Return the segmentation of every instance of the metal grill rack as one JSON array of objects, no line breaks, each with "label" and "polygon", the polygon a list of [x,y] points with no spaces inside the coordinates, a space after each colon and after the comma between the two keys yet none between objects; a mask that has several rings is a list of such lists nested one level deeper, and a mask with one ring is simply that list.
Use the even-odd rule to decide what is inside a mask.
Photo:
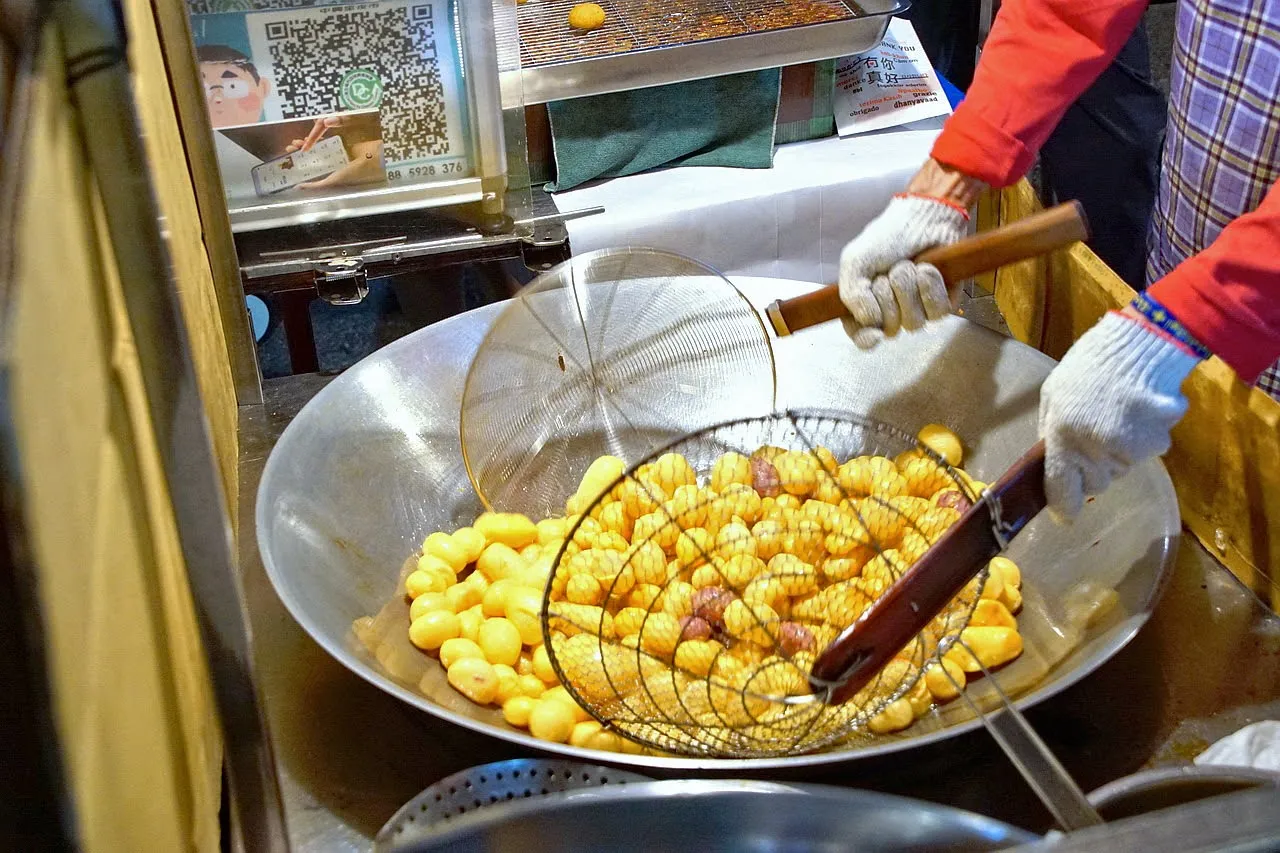
[{"label": "metal grill rack", "polygon": [[531,104],[825,59],[865,51],[880,41],[891,16],[907,7],[901,0],[868,0],[860,5],[844,0],[688,0],[677,5],[665,0],[597,0],[606,11],[605,25],[591,32],[576,31],[567,24],[568,14],[578,0],[529,0],[518,8],[520,51],[525,101]]},{"label": "metal grill rack", "polygon": [[598,30],[587,32],[574,31],[567,24],[567,17],[577,0],[535,0],[520,7],[521,61],[527,69],[594,57],[688,44],[719,38],[739,36],[786,27],[853,19],[862,14],[839,0],[766,0],[756,3],[727,0],[704,0],[675,4],[653,0],[605,0],[600,4],[606,11],[605,25]]}]

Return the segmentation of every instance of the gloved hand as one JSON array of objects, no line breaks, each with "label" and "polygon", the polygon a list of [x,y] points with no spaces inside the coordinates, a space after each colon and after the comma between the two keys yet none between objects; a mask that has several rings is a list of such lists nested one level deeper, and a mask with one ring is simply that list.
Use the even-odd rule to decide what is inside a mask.
[{"label": "gloved hand", "polygon": [[1201,358],[1170,340],[1139,318],[1110,312],[1074,344],[1042,386],[1039,429],[1046,446],[1046,491],[1050,513],[1061,522],[1076,517],[1086,497],[1103,493],[1113,478],[1123,475],[1132,466],[1169,450],[1171,431],[1187,410],[1188,402],[1180,390],[1183,382]]},{"label": "gloved hand", "polygon": [[886,337],[892,337],[901,329],[914,330],[951,312],[950,299],[941,276],[933,265],[912,263],[909,259],[930,248],[955,242],[966,233],[967,213],[959,205],[923,196],[903,194],[894,197],[883,212],[843,249],[840,260],[839,281],[840,298],[853,316],[843,320],[846,331],[860,348],[869,349]]}]

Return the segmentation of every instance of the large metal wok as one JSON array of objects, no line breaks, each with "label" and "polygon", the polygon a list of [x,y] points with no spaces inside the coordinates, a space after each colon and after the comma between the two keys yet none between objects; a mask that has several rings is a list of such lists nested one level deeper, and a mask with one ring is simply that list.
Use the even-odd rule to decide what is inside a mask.
[{"label": "large metal wok", "polygon": [[[539,741],[503,723],[499,710],[474,706],[448,686],[439,665],[413,649],[404,630],[390,631],[377,657],[355,638],[352,623],[380,611],[394,593],[401,566],[429,532],[469,524],[481,509],[465,473],[458,438],[459,404],[468,363],[500,307],[495,304],[443,321],[387,346],[334,380],[303,409],[281,437],[265,468],[257,503],[257,533],[267,573],[286,607],[315,640],[352,671],[395,696],[443,719],[528,747],[581,759],[654,766],[739,770],[842,762],[936,741],[971,729],[979,724],[963,703],[952,703],[900,734],[854,742],[841,751],[766,760],[681,759],[605,754]],[[1072,528],[1060,528],[1043,516],[1022,532],[1009,553],[1023,567],[1025,607],[1019,620],[1027,651],[997,675],[1001,686],[1024,706],[1044,700],[1089,674],[1118,651],[1145,622],[1161,590],[1177,544],[1179,518],[1172,484],[1159,461],[1141,466],[1088,506]],[[955,316],[921,333],[902,336],[868,353],[857,351],[836,323],[775,342],[779,405],[847,409],[913,430],[929,422],[945,422],[959,433],[970,450],[964,466],[980,479],[991,480],[1035,440],[1039,388],[1054,362],[1041,353]],[[814,285],[766,279],[741,279],[736,282],[760,310],[774,298],[798,294]],[[975,681],[968,690],[980,705],[996,706],[991,688]],[[1110,588],[1116,605],[1100,615],[1091,604]]]}]

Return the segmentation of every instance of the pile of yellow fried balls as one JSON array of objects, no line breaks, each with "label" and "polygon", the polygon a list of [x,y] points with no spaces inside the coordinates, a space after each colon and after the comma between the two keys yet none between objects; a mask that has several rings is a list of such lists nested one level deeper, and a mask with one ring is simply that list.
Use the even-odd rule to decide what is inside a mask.
[{"label": "pile of yellow fried balls", "polygon": [[[469,527],[429,535],[403,589],[409,604],[411,642],[444,666],[449,684],[475,704],[500,706],[506,722],[544,740],[592,749],[637,753],[654,750],[706,752],[745,755],[743,743],[777,744],[799,726],[806,734],[791,745],[801,749],[830,745],[821,727],[840,728],[859,718],[874,735],[902,731],[935,706],[956,699],[970,677],[1017,659],[1023,647],[1015,616],[1022,604],[1020,569],[1000,556],[844,710],[800,721],[788,698],[810,693],[808,674],[817,656],[945,532],[985,487],[961,470],[962,445],[950,429],[930,424],[917,437],[932,454],[913,449],[896,457],[858,456],[842,462],[824,448],[799,451],[763,446],[749,456],[725,452],[701,476],[683,455],[667,454],[623,477],[623,461],[602,456],[588,468],[563,517],[537,521],[511,513],[484,513]],[[550,650],[543,644],[544,599],[546,604]],[[875,710],[863,719],[855,713],[862,704]]]}]

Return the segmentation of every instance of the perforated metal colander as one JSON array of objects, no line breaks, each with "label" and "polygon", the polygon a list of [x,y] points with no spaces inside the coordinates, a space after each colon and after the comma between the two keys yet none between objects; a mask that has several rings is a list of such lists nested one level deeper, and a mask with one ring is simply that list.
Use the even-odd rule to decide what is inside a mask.
[{"label": "perforated metal colander", "polygon": [[626,770],[559,760],[517,759],[479,766],[454,774],[425,789],[402,807],[379,832],[375,840],[374,853],[386,853],[424,841],[447,828],[452,820],[478,810],[569,791],[647,781],[648,777]]}]

